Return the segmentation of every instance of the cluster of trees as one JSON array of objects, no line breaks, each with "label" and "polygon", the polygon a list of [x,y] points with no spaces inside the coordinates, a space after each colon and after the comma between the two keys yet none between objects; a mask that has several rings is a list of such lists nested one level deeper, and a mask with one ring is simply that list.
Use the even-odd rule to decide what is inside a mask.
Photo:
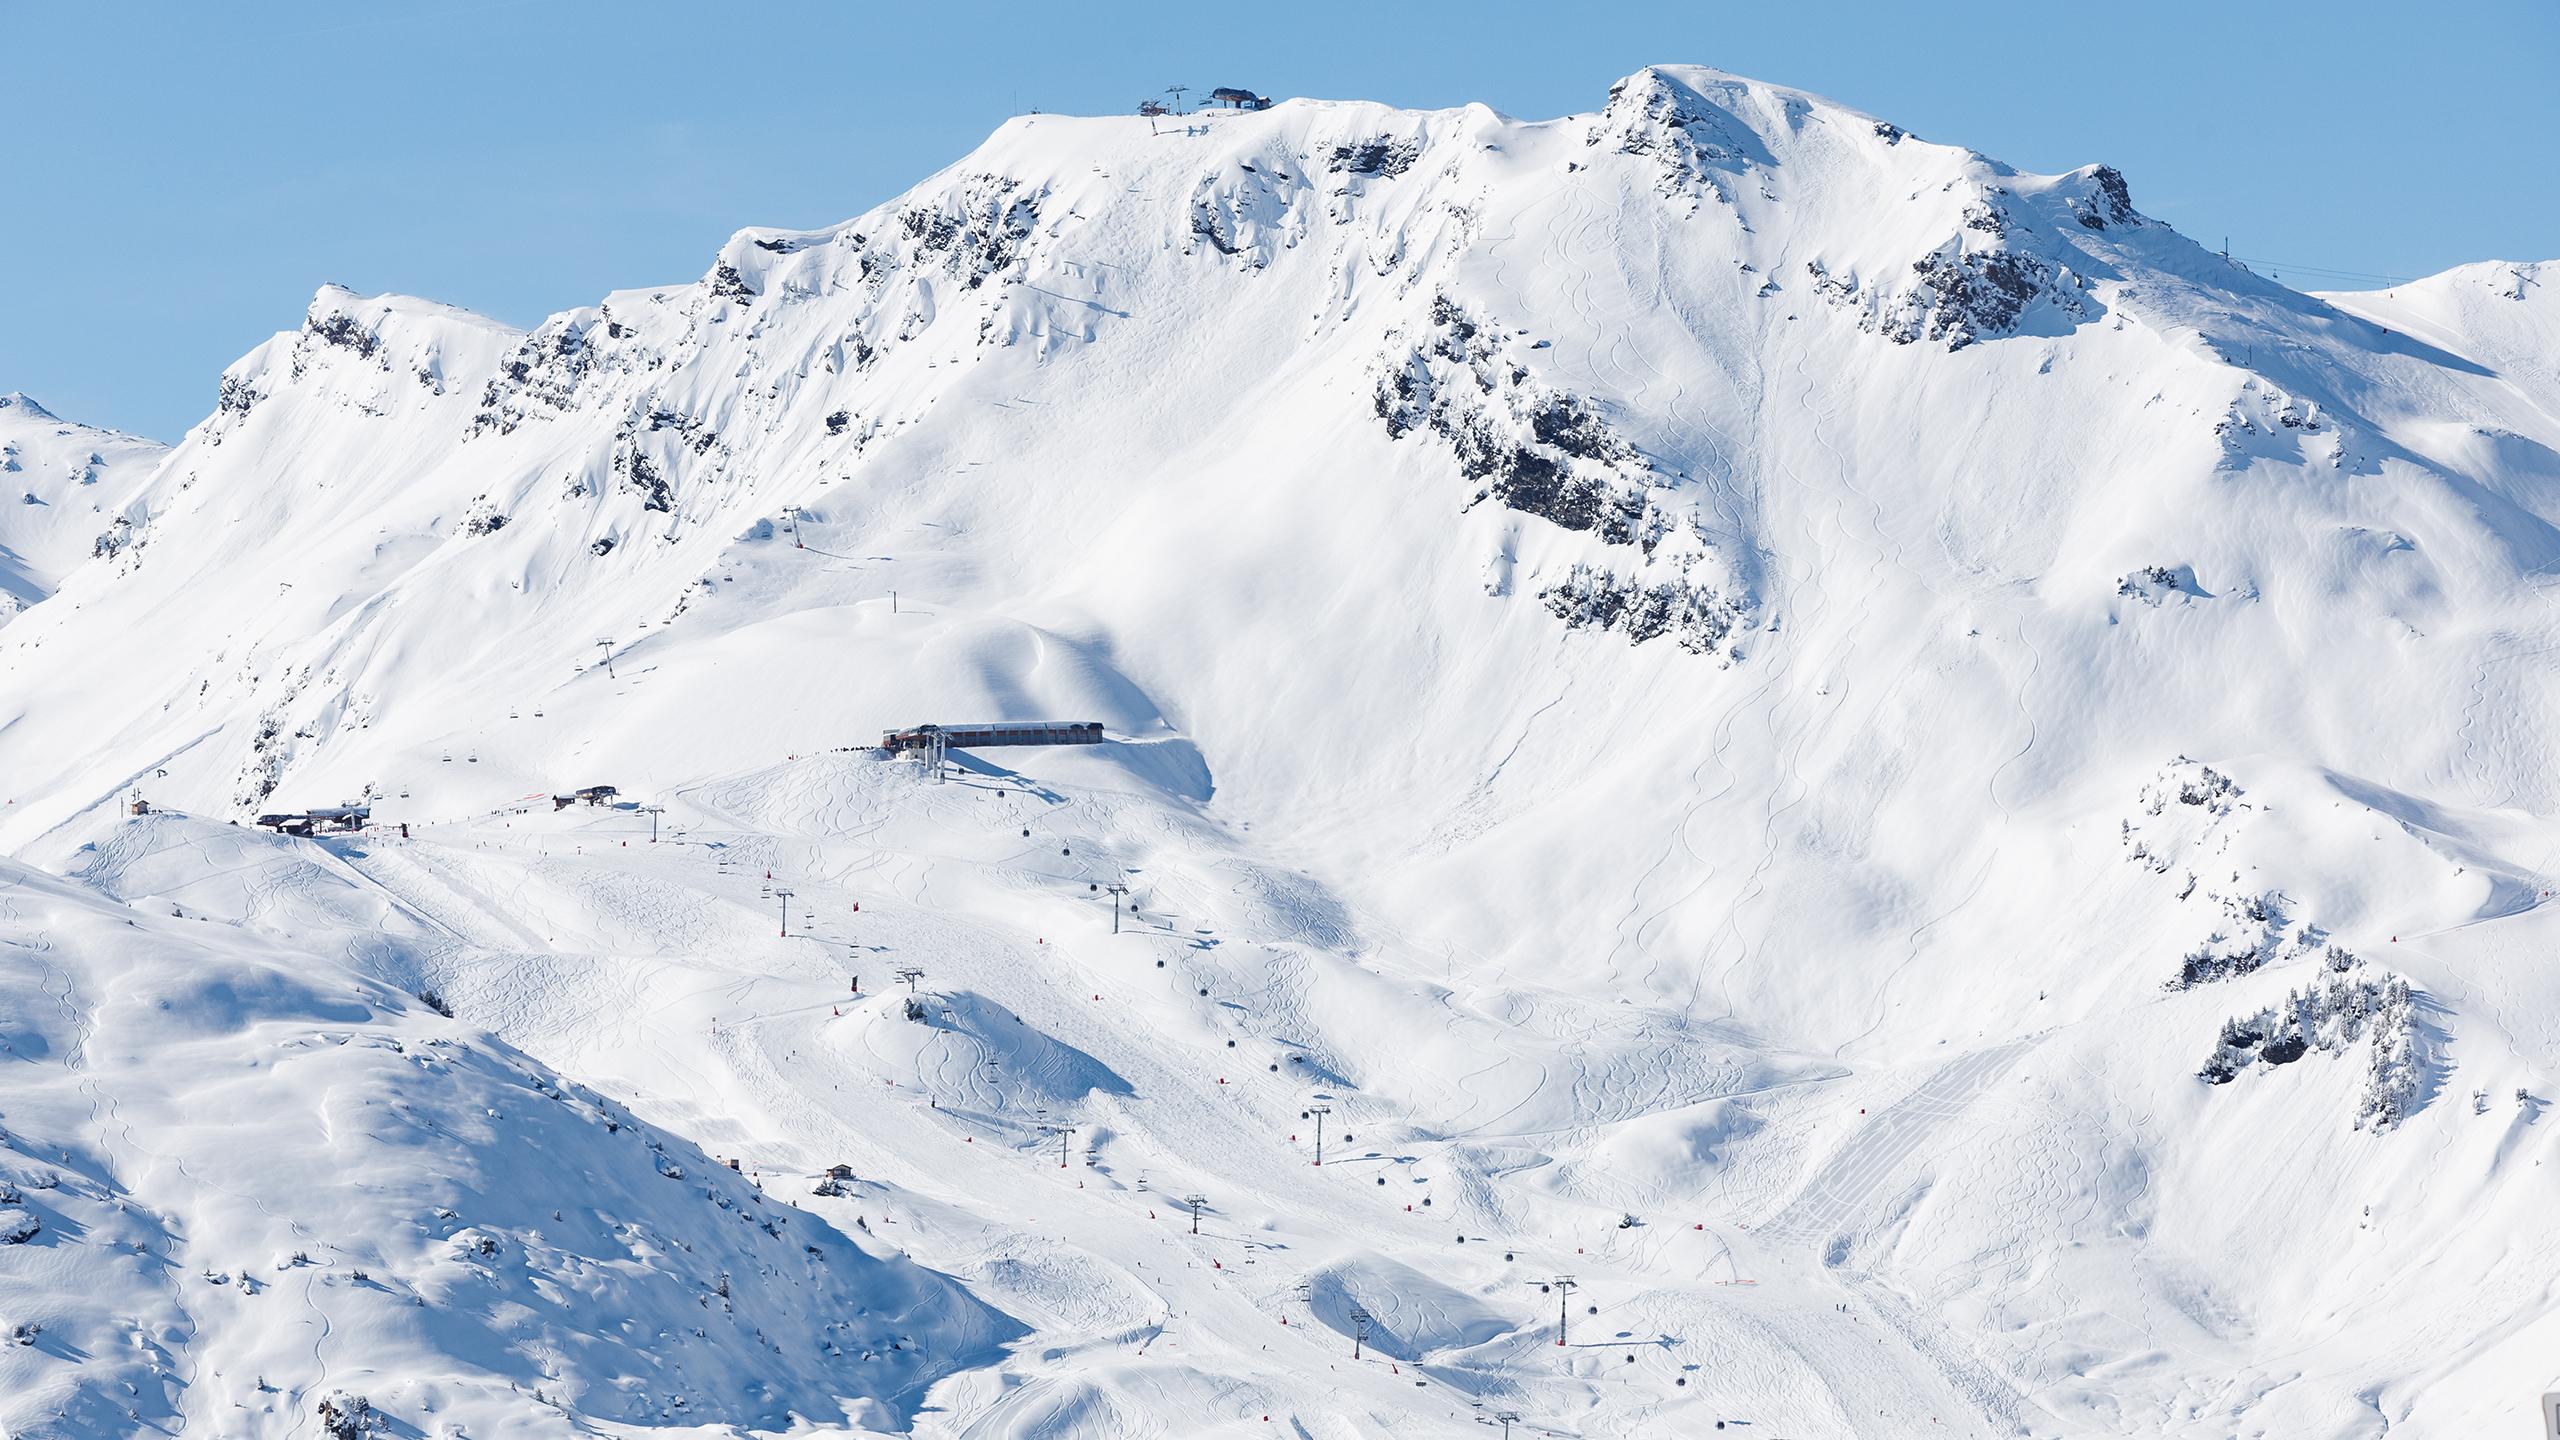
[{"label": "cluster of trees", "polygon": [[2198,1073],[2208,1084],[2228,1083],[2253,1066],[2282,1066],[2315,1051],[2342,1057],[2361,1042],[2367,1046],[2367,1080],[2353,1120],[2358,1129],[2389,1130],[2414,1111],[2423,1093],[2425,1073],[2418,1035],[2414,993],[2404,976],[2363,971],[2344,951],[2332,949],[2331,957],[2345,957],[2349,969],[2330,968],[2311,984],[2290,991],[2282,1001],[2259,1012],[2225,1021],[2215,1048]]}]

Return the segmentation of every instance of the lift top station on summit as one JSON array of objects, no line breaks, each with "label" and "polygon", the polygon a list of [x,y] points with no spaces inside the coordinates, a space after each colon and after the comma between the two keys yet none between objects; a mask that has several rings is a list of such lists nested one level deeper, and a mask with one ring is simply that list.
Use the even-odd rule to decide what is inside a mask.
[{"label": "lift top station on summit", "polygon": [[285,835],[308,837],[319,831],[353,831],[361,829],[370,821],[370,804],[347,804],[338,806],[320,807],[304,812],[269,813],[257,816],[253,823]]}]

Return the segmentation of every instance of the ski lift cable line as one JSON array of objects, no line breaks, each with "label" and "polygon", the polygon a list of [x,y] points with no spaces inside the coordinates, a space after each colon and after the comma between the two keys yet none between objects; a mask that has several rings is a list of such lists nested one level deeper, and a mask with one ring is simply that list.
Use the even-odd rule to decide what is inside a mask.
[{"label": "ski lift cable line", "polygon": [[2385,284],[2410,284],[2419,277],[2337,269],[2301,263],[2256,257],[2233,255],[2227,257],[2253,267],[2265,267],[2272,271],[2281,270],[2327,278],[2372,281]]}]

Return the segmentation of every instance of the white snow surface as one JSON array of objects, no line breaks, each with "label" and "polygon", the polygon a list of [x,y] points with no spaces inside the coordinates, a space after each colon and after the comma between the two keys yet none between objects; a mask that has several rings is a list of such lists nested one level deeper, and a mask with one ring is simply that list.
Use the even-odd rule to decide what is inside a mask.
[{"label": "white snow surface", "polygon": [[[1654,68],[1563,120],[1301,100],[1219,117],[1023,117],[898,200],[824,232],[741,231],[698,282],[621,292],[523,333],[429,302],[335,290],[222,377],[218,408],[117,501],[125,543],[51,570],[0,639],[0,1164],[34,1233],[1,1255],[0,1393],[7,1434],[320,1433],[323,1399],[362,1394],[394,1434],[895,1432],[978,1437],[1478,1435],[1503,1412],[1540,1434],[2248,1436],[2524,1434],[2560,1335],[2550,1099],[2560,1056],[2550,723],[2560,642],[2560,306],[2547,264],[2481,264],[2385,292],[2310,297],[2261,279],[2143,215],[2114,171],[2031,176],[1799,92],[1693,67]],[[958,751],[945,781],[871,743],[918,721],[1100,720],[1102,746]],[[370,797],[365,832],[277,839],[254,816]],[[616,803],[555,809],[549,797],[603,782]]]},{"label": "white snow surface", "polygon": [[[165,896],[125,903],[0,863],[0,980],[10,1017],[0,1195],[41,1227],[10,1251],[6,1369],[12,1435],[308,1431],[313,1399],[346,1391],[414,1424],[483,1433],[575,1433],[563,1410],[644,1427],[716,1421],[779,1429],[803,1418],[904,1429],[926,1384],[984,1359],[1019,1330],[902,1258],[860,1249],[837,1229],[501,1042],[360,976]],[[159,815],[120,833],[76,878],[108,890],[170,856],[223,857],[245,880],[227,893],[327,889],[339,866],[298,863],[281,841],[198,820]]]},{"label": "white snow surface", "polygon": [[64,574],[84,560],[115,547],[125,538],[126,508],[167,451],[155,442],[61,420],[24,393],[0,394],[0,626],[48,596]]}]

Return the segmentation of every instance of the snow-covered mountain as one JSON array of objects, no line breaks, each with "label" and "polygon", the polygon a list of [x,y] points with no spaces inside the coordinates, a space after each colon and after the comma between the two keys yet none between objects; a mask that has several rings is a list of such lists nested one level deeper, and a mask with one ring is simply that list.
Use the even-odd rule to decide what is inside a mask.
[{"label": "snow-covered mountain", "polygon": [[[1677,66],[1622,80],[1598,112],[1550,121],[1297,100],[1237,115],[1020,119],[895,202],[824,232],[742,231],[695,283],[621,292],[523,333],[428,302],[322,289],[305,319],[222,376],[216,406],[117,511],[130,522],[0,637],[0,849],[62,877],[27,893],[254,951],[313,994],[441,993],[460,1018],[330,1020],[393,1057],[449,1024],[495,1031],[480,1085],[593,1086],[647,1125],[791,1183],[812,1212],[880,1239],[756,1323],[773,1333],[832,1293],[912,1316],[937,1270],[997,1314],[948,1329],[891,1380],[698,1335],[742,1377],[689,1418],[773,1429],[820,1391],[871,1401],[862,1423],[946,1435],[1472,1434],[1500,1412],[1588,1436],[1749,1420],[1769,1434],[2475,1434],[2515,1424],[2551,1375],[2548,1090],[2560,1066],[2549,893],[2560,317],[2546,265],[2477,265],[2386,293],[2310,297],[2262,279],[2146,216],[2114,170],[2031,176],[1798,91]],[[636,1353],[431,1325],[395,1345],[259,1340],[280,1426],[361,1365],[396,1422],[493,1375],[543,1387],[566,1425],[658,1427]],[[970,752],[949,784],[866,746],[894,725],[993,719],[1101,720],[1102,747]],[[159,1414],[234,1414],[204,1369],[250,1351],[162,1337]],[[378,823],[364,838],[265,842],[221,822],[370,796]],[[417,1174],[337,1233],[445,1243]],[[386,1066],[382,1104],[451,1104],[449,1081]],[[102,1370],[72,1400],[0,1401],[9,1426],[122,1393]],[[155,1105],[203,1104],[192,1071],[126,1076]],[[418,1171],[491,1164],[462,1126]],[[543,797],[598,782],[626,804],[556,811]],[[27,1305],[0,1251],[0,1322]],[[701,1265],[629,1280],[673,1295]]]},{"label": "snow-covered mountain", "polygon": [[25,394],[0,394],[0,625],[50,594],[62,576],[81,561],[113,548],[120,540],[125,507],[165,454],[167,447],[126,435],[62,421]]}]

